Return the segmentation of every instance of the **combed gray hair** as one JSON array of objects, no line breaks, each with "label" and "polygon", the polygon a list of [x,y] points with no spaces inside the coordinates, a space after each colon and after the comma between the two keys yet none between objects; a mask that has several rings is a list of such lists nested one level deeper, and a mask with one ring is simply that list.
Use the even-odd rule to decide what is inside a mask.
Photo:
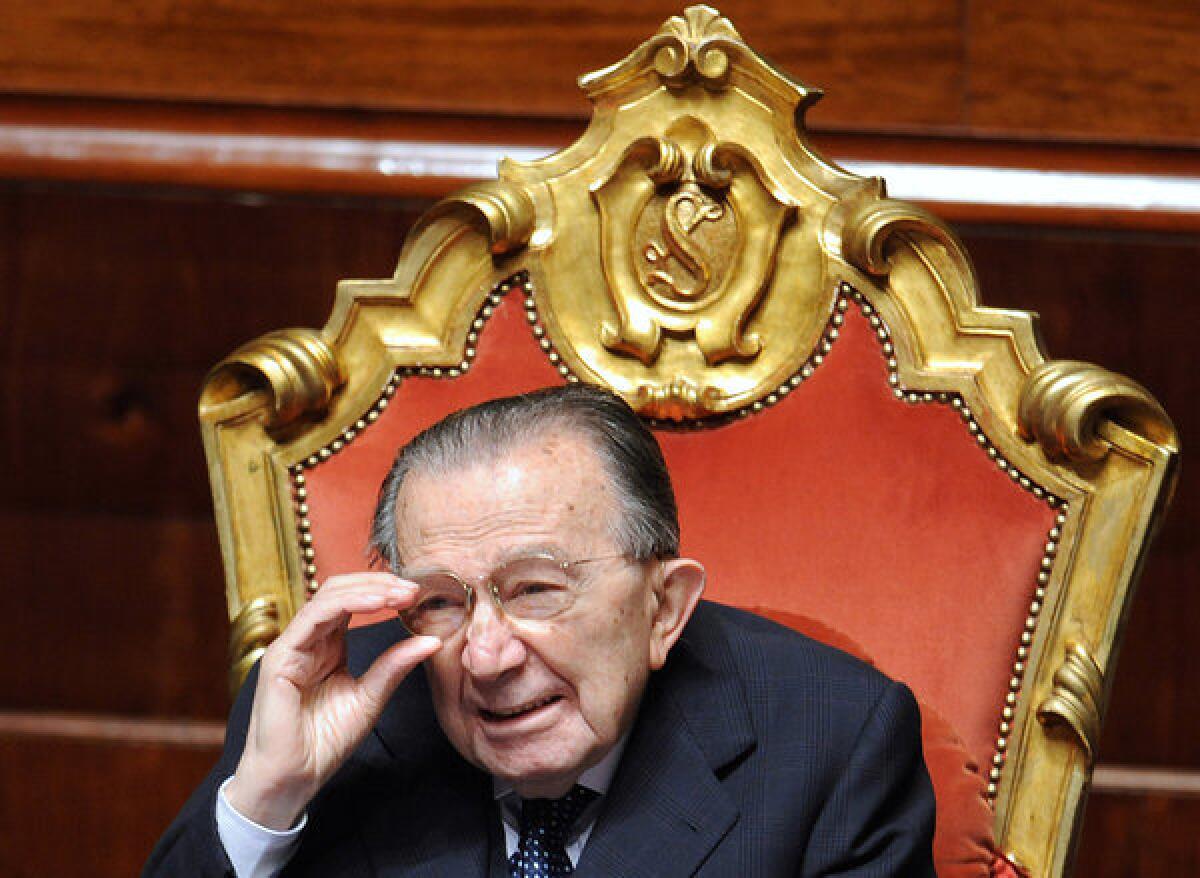
[{"label": "combed gray hair", "polygon": [[370,533],[371,559],[397,572],[401,565],[397,543],[396,501],[405,479],[412,471],[443,474],[496,458],[538,436],[564,430],[574,431],[590,441],[608,473],[621,507],[612,532],[621,550],[637,560],[676,558],[679,551],[679,527],[676,500],[660,446],[651,431],[621,398],[606,390],[579,382],[486,402],[455,412],[422,432],[400,449],[380,489]]}]

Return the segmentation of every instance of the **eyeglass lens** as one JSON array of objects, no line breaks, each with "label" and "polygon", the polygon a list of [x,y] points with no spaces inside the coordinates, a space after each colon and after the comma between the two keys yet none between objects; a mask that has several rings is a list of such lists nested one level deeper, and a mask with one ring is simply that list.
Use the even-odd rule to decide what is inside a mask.
[{"label": "eyeglass lens", "polygon": [[[579,592],[566,564],[551,558],[536,557],[509,562],[491,575],[490,582],[506,614],[513,618],[528,620],[548,619],[564,611],[574,603]],[[402,621],[414,634],[423,635],[447,636],[457,631],[464,623],[471,609],[468,587],[456,576],[447,572],[435,572],[406,575],[419,588],[413,607],[400,614]]]}]

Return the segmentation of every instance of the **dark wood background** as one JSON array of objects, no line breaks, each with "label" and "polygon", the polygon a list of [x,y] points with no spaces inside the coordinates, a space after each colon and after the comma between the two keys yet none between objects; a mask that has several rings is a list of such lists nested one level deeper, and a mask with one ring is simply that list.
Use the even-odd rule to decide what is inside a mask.
[{"label": "dark wood background", "polygon": [[[194,407],[204,371],[238,344],[272,328],[324,324],[338,278],[390,275],[405,230],[431,200],[460,181],[440,178],[386,178],[367,169],[335,177],[269,159],[225,167],[179,150],[166,157],[97,148],[112,129],[161,138],[186,131],[555,145],[575,137],[587,112],[574,76],[620,58],[679,8],[661,1],[529,3],[272,0],[105,2],[0,0],[0,522],[0,875],[127,876],[136,873],[154,840],[215,756],[226,706],[224,588]],[[809,119],[834,157],[926,159],[949,155],[1051,167],[1200,173],[1200,6],[1169,1],[1066,0],[1040,12],[1014,0],[824,3],[740,2],[722,6],[749,42],[789,72],[830,92]],[[1200,223],[1195,215],[971,210],[950,211],[974,258],[988,303],[1039,311],[1051,355],[1091,360],[1138,378],[1160,396],[1186,441],[1200,429],[1196,348]],[[1079,876],[1175,876],[1200,873],[1200,656],[1193,646],[1200,613],[1200,484],[1186,467],[1173,509],[1153,550],[1130,619],[1081,847]],[[78,149],[47,153],[36,142],[49,128]]]}]

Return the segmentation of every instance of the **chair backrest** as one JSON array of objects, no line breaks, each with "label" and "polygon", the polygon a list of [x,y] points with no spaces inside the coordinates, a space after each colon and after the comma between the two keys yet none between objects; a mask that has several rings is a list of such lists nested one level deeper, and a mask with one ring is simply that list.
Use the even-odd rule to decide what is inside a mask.
[{"label": "chair backrest", "polygon": [[980,306],[970,263],[952,232],[921,209],[886,198],[883,181],[852,176],[816,154],[806,141],[802,115],[821,93],[784,76],[752,52],[719,12],[699,5],[674,18],[623,61],[580,80],[596,111],[579,142],[539,162],[502,162],[497,181],[464,189],[430,209],[409,233],[393,279],[342,281],[326,328],[275,332],[234,352],[211,372],[199,405],[226,567],[235,684],[320,580],[365,565],[366,533],[377,487],[398,446],[428,424],[464,405],[565,380],[603,383],[625,397],[657,429],[679,492],[685,553],[704,561],[710,572],[708,597],[762,612],[863,657],[912,687],[922,705],[927,756],[939,798],[939,875],[1061,874],[1068,868],[1113,662],[1143,550],[1169,495],[1179,452],[1174,427],[1145,389],[1093,365],[1045,359],[1030,314]]}]

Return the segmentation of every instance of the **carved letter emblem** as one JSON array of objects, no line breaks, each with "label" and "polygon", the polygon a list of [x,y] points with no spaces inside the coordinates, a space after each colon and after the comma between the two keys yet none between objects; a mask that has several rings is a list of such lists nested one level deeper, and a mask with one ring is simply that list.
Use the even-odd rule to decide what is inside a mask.
[{"label": "carved letter emblem", "polygon": [[675,337],[692,338],[710,366],[732,358],[751,359],[759,355],[762,346],[756,334],[745,332],[745,324],[769,281],[782,225],[795,208],[779,203],[764,186],[752,162],[736,147],[716,143],[708,129],[695,119],[685,119],[673,126],[665,137],[640,139],[629,147],[612,175],[592,189],[593,197],[601,213],[603,266],[618,319],[601,326],[601,341],[609,350],[633,356],[648,365],[656,361],[666,332]]}]

